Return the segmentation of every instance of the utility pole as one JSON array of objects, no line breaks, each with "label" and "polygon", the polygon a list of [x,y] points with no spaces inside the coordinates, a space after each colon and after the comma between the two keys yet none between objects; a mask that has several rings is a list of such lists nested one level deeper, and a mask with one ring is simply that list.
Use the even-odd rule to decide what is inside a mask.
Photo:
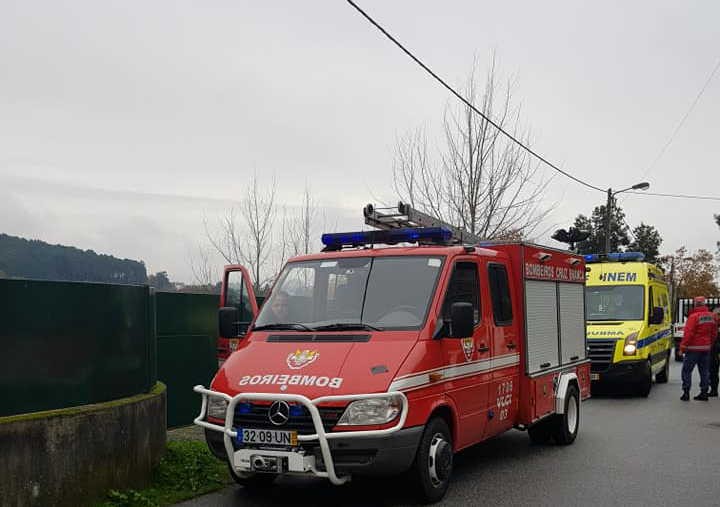
[{"label": "utility pole", "polygon": [[612,204],[614,196],[620,193],[630,190],[646,190],[649,188],[650,184],[646,182],[642,182],[622,190],[613,192],[611,188],[608,188],[607,193],[606,215],[605,224],[605,252],[606,256],[610,251],[610,241],[612,217]]},{"label": "utility pole", "polygon": [[605,229],[605,246],[604,253],[607,255],[610,251],[610,237],[611,231],[612,209],[612,202],[613,196],[612,189],[608,187],[607,194],[606,212]]}]

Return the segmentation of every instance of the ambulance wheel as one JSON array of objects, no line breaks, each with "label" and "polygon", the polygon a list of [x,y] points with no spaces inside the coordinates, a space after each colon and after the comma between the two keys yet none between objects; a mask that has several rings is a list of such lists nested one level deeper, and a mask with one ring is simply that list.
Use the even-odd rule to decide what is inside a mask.
[{"label": "ambulance wheel", "polygon": [[532,444],[540,445],[548,443],[552,437],[554,421],[550,417],[528,428],[528,435]]},{"label": "ambulance wheel", "polygon": [[564,414],[555,414],[552,427],[552,436],[556,443],[560,445],[568,445],[573,443],[577,436],[580,422],[580,407],[579,392],[576,384],[572,383],[568,385],[566,393],[564,409]]},{"label": "ambulance wheel", "polygon": [[235,482],[250,491],[258,490],[270,487],[274,482],[277,477],[277,474],[267,473],[239,472],[234,470],[232,466],[228,465],[229,471],[231,476]]},{"label": "ambulance wheel", "polygon": [[653,376],[650,361],[646,361],[645,370],[642,380],[638,383],[638,394],[642,397],[648,397],[651,391],[652,387],[652,382]]},{"label": "ambulance wheel", "polygon": [[656,374],[655,379],[657,383],[667,383],[669,379],[670,357],[670,351],[668,351],[664,366],[662,370]]},{"label": "ambulance wheel", "polygon": [[439,501],[445,494],[448,489],[453,465],[453,450],[451,433],[447,424],[441,417],[435,417],[429,421],[424,430],[411,472],[421,501],[425,503],[433,503]]}]

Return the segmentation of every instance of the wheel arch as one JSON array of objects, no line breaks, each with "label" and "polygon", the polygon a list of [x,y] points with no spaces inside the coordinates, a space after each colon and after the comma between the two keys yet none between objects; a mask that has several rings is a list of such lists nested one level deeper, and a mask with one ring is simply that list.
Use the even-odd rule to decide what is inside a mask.
[{"label": "wheel arch", "polygon": [[577,390],[579,396],[581,391],[578,378],[576,372],[567,372],[560,375],[558,379],[557,389],[555,399],[555,413],[560,414],[565,414],[565,402],[570,385],[574,385]]},{"label": "wheel arch", "polygon": [[445,399],[446,400],[438,400],[438,402],[433,405],[426,422],[426,424],[435,417],[440,417],[448,424],[453,441],[453,448],[457,449],[458,436],[457,433],[458,424],[457,415],[455,408],[449,400]]}]

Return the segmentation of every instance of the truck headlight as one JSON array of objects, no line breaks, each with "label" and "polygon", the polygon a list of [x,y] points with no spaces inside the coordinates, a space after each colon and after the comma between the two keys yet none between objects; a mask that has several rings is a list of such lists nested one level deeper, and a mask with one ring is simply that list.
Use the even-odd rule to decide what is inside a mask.
[{"label": "truck headlight", "polygon": [[623,351],[623,355],[627,356],[631,356],[636,354],[637,350],[637,339],[638,333],[636,332],[627,336],[624,343]]},{"label": "truck headlight", "polygon": [[226,416],[226,410],[228,405],[227,401],[221,398],[214,396],[209,396],[208,400],[207,413],[208,416],[216,419],[220,419],[224,421]]},{"label": "truck headlight", "polygon": [[375,425],[379,425],[387,423],[396,418],[400,413],[402,409],[402,399],[398,396],[390,396],[386,397],[372,398],[357,400],[349,404],[339,421],[337,425],[352,425],[356,426]]}]

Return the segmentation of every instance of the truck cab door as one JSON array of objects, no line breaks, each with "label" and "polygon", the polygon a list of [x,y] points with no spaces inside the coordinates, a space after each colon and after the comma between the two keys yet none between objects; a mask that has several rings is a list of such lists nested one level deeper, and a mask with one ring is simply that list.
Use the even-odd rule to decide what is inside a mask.
[{"label": "truck cab door", "polygon": [[240,340],[244,338],[250,325],[258,314],[258,307],[252,284],[247,269],[239,265],[225,266],[223,277],[218,315],[218,341],[217,348],[218,366],[222,365],[229,355],[237,349]]},{"label": "truck cab door", "polygon": [[509,267],[505,261],[494,261],[487,263],[486,275],[489,295],[492,311],[489,316],[492,354],[492,381],[489,391],[489,421],[486,431],[485,438],[498,434],[514,426],[516,421],[519,403],[520,376],[519,339],[517,321],[522,315],[516,315],[517,295],[513,293],[509,275]]},{"label": "truck cab door", "polygon": [[[454,262],[444,296],[441,312],[441,318],[445,325],[442,341],[442,351],[448,376],[457,377],[446,384],[447,393],[453,400],[457,408],[460,422],[457,433],[457,445],[462,447],[481,441],[487,421],[486,412],[488,402],[488,388],[492,375],[490,368],[490,347],[487,322],[483,317],[481,296],[480,265],[476,257],[462,257]],[[447,325],[451,325],[451,307],[456,302],[471,303],[474,311],[474,328],[472,336],[461,338],[449,338]]]}]

